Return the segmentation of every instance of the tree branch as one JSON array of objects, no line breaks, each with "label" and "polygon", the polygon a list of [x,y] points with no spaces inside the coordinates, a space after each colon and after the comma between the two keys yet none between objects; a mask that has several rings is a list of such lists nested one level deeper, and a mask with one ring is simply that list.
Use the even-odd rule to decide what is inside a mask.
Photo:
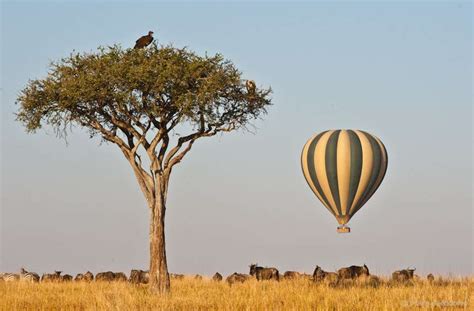
[{"label": "tree branch", "polygon": [[[177,145],[170,151],[166,157],[164,165],[165,169],[171,169],[175,165],[180,162],[183,158],[191,149],[194,142],[199,138],[204,137],[208,137],[213,136],[220,132],[229,132],[235,129],[235,125],[230,125],[226,127],[216,128],[213,129],[211,128],[203,132],[196,132],[187,136],[181,137],[178,141]],[[178,152],[182,147],[184,143],[190,141],[185,148],[179,154]]]},{"label": "tree branch", "polygon": [[130,151],[130,150],[123,140],[121,139],[114,133],[105,129],[98,121],[94,120],[90,120],[90,122],[91,126],[102,134],[103,138],[113,143],[117,144],[122,151]]},{"label": "tree branch", "polygon": [[129,162],[134,172],[141,189],[145,196],[148,203],[150,207],[154,205],[155,193],[154,185],[155,183],[154,179],[148,174],[144,171],[142,167],[136,161],[134,157],[129,153],[124,152],[125,157]]},{"label": "tree branch", "polygon": [[[180,162],[187,153],[191,150],[192,146],[195,141],[195,139],[194,139],[190,141],[189,142],[185,149],[177,155],[172,158],[167,162],[165,164],[165,169],[169,170],[175,165]],[[180,146],[179,146],[175,153],[182,147]]]}]

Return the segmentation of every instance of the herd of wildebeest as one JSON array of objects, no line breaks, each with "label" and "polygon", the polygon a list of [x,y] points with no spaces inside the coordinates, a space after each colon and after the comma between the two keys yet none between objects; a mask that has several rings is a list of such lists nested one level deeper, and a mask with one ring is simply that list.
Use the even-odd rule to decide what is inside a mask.
[{"label": "herd of wildebeest", "polygon": [[[370,275],[367,265],[345,267],[333,272],[325,271],[317,265],[312,275],[293,271],[285,271],[282,276],[277,268],[269,267],[262,267],[255,264],[251,264],[249,274],[235,273],[228,276],[225,280],[228,284],[242,283],[252,279],[260,281],[269,280],[277,281],[295,279],[306,279],[316,283],[325,283],[331,286],[343,285],[353,282],[369,284],[374,286],[381,284],[381,279],[374,275]],[[68,274],[62,274],[61,270],[51,274],[44,274],[40,277],[37,273],[30,272],[21,267],[20,273],[0,273],[0,281],[11,281],[48,282],[69,282],[74,281],[81,282],[104,281],[110,282],[119,281],[127,281],[134,284],[147,284],[149,281],[149,272],[142,270],[131,270],[129,278],[122,272],[114,272],[110,271],[97,273],[95,276],[89,271],[83,274],[79,273],[74,277]],[[414,274],[415,269],[404,269],[393,272],[389,282],[394,283],[403,283],[408,284],[421,278]],[[223,276],[218,272],[212,277],[212,281],[219,282],[224,280]],[[169,278],[178,280],[186,277],[182,274],[175,274],[171,273]],[[435,281],[433,274],[428,274],[426,280],[431,283]],[[195,275],[191,278],[202,279],[201,275]]]}]

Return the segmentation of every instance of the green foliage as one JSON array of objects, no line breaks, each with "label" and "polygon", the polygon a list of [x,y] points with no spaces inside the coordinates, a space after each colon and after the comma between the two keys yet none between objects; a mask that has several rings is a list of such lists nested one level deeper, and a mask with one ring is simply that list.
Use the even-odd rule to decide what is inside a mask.
[{"label": "green foliage", "polygon": [[28,132],[33,132],[47,124],[53,127],[62,136],[70,126],[81,126],[87,128],[92,135],[100,134],[104,139],[112,141],[118,130],[123,132],[126,136],[135,138],[135,144],[140,134],[145,135],[150,128],[166,132],[172,130],[177,124],[189,124],[199,133],[213,134],[245,127],[251,121],[266,113],[266,107],[271,104],[270,95],[272,89],[258,89],[250,94],[246,89],[240,73],[230,61],[224,59],[222,55],[208,56],[199,56],[185,48],[181,49],[170,46],[160,47],[153,45],[145,49],[123,49],[119,46],[100,48],[94,53],[73,54],[51,64],[48,75],[43,79],[29,81],[18,97],[19,109],[16,119],[23,123]]}]

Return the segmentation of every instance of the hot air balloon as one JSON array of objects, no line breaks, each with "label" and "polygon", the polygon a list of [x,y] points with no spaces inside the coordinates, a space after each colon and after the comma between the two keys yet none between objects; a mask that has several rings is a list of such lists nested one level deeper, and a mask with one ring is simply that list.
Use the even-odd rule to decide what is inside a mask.
[{"label": "hot air balloon", "polygon": [[341,233],[350,232],[350,228],[346,225],[352,217],[372,196],[380,185],[386,173],[388,161],[386,149],[382,142],[376,137],[366,132],[359,130],[330,130],[318,134],[309,139],[304,146],[301,156],[301,164],[304,176],[309,186],[320,201],[335,217],[340,225],[337,230]]}]

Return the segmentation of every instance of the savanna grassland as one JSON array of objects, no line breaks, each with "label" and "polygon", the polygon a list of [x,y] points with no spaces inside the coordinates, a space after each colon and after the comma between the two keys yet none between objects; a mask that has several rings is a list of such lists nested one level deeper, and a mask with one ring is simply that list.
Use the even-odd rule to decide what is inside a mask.
[{"label": "savanna grassland", "polygon": [[474,277],[461,279],[439,280],[432,283],[425,281],[416,281],[408,285],[395,284],[385,281],[375,284],[348,285],[335,287],[324,284],[316,284],[306,279],[258,282],[254,280],[230,286],[224,282],[215,282],[206,279],[200,280],[190,279],[172,280],[172,292],[166,296],[156,296],[149,293],[146,285],[133,285],[127,282],[96,282],[44,283],[0,282],[0,310],[400,310],[425,309],[430,310],[449,309],[474,310]]}]

